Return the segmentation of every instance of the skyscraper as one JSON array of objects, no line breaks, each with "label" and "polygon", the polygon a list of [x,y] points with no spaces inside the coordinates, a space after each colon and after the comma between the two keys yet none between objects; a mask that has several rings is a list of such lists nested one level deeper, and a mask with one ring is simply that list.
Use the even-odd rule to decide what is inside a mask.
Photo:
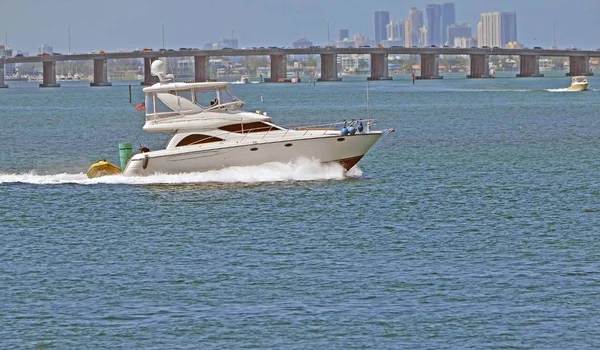
[{"label": "skyscraper", "polygon": [[447,37],[447,41],[446,45],[453,47],[460,46],[455,44],[455,38],[472,38],[472,30],[470,24],[464,23],[460,25],[453,24],[449,25],[446,31]]},{"label": "skyscraper", "polygon": [[510,41],[517,42],[517,25],[516,12],[501,12],[501,39],[502,47],[505,47]]},{"label": "skyscraper", "polygon": [[[12,49],[7,45],[0,45],[0,57],[12,57],[13,55],[13,49]],[[15,64],[13,63],[6,63],[4,66],[4,74],[7,75],[11,75],[15,74]]]},{"label": "skyscraper", "polygon": [[340,29],[339,34],[339,41],[343,41],[344,39],[348,39],[349,37],[349,30],[347,29]]},{"label": "skyscraper", "polygon": [[404,41],[404,45],[407,47],[411,47],[415,45],[413,41],[412,42],[411,31],[411,20],[410,16],[405,19],[404,24],[404,32],[405,30],[404,36],[405,40]]},{"label": "skyscraper", "polygon": [[423,13],[415,7],[412,7],[409,12],[409,15],[406,20],[408,31],[405,35],[405,41],[407,42],[407,46],[422,46],[422,41],[420,40],[421,34],[420,28],[423,27]]},{"label": "skyscraper", "polygon": [[53,47],[45,44],[40,46],[39,45],[38,52],[39,54],[48,53],[48,54],[52,54],[53,52]]},{"label": "skyscraper", "polygon": [[403,30],[404,24],[401,20],[394,19],[386,26],[387,32],[387,40],[392,41],[396,41],[402,38],[403,36],[403,31],[401,31],[401,27]]},{"label": "skyscraper", "polygon": [[386,26],[387,32],[387,39],[382,42],[385,47],[404,45],[404,23],[402,20],[394,19]]},{"label": "skyscraper", "polygon": [[388,11],[375,11],[375,44],[377,45],[381,44],[381,41],[387,39],[386,28],[387,24],[389,24],[390,20],[390,16]]},{"label": "skyscraper", "polygon": [[451,25],[455,25],[455,8],[454,3],[444,3],[441,7],[441,16],[442,16],[441,20],[442,40],[442,44],[452,46],[454,45],[453,41],[449,40],[447,33],[447,28]]},{"label": "skyscraper", "polygon": [[426,12],[428,28],[427,35],[428,40],[427,46],[430,45],[442,46],[441,14],[441,5],[437,4],[430,4],[426,6]]},{"label": "skyscraper", "polygon": [[489,13],[482,13],[481,20],[478,25],[478,31],[477,35],[479,47],[487,46],[490,47],[506,47],[507,42],[517,41],[516,14],[515,12],[493,12]]}]

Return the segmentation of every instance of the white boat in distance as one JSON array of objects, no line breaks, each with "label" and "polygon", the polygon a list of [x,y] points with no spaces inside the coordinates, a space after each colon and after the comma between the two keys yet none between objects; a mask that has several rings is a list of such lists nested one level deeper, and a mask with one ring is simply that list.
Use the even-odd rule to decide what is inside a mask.
[{"label": "white boat in distance", "polygon": [[574,76],[573,78],[572,76],[572,81],[571,85],[567,88],[570,91],[584,91],[588,90],[589,84],[588,79],[584,76]]},{"label": "white boat in distance", "polygon": [[151,64],[152,74],[159,77],[160,82],[145,88],[146,121],[143,130],[149,132],[167,132],[174,133],[165,149],[150,151],[142,148],[140,153],[133,155],[121,172],[126,176],[141,176],[159,173],[175,173],[200,172],[234,166],[258,165],[270,162],[287,162],[302,158],[315,159],[323,163],[336,162],[348,170],[358,163],[384,132],[370,130],[373,120],[368,119],[346,123],[335,123],[325,126],[285,128],[272,123],[271,117],[263,113],[242,111],[244,102],[232,94],[229,83],[222,82],[188,83],[174,82],[166,75],[163,61],[157,60]]}]

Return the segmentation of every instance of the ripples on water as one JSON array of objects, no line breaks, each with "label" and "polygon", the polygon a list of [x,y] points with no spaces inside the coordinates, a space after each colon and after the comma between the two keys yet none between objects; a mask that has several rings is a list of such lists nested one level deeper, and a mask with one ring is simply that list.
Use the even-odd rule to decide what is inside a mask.
[{"label": "ripples on water", "polygon": [[[568,78],[468,80],[451,78],[412,85],[407,79],[369,84],[369,114],[377,119],[379,128],[395,127],[396,132],[380,140],[349,177],[337,167],[324,167],[309,161],[222,170],[207,173],[131,179],[121,177],[87,180],[84,174],[90,164],[100,158],[118,162],[118,142],[129,141],[159,148],[167,141],[165,135],[140,133],[143,117],[128,104],[127,85],[99,89],[68,82],[59,89],[39,89],[25,83],[0,92],[0,257],[0,347],[5,348],[452,348],[596,348],[600,342],[600,291],[598,230],[600,217],[598,92],[554,93],[569,83]],[[265,84],[237,85],[232,88],[247,104],[249,110],[267,110],[279,124],[318,123],[366,116],[366,82],[357,80],[326,84]],[[134,88],[134,102],[143,96]],[[600,85],[592,76],[590,86]]]}]

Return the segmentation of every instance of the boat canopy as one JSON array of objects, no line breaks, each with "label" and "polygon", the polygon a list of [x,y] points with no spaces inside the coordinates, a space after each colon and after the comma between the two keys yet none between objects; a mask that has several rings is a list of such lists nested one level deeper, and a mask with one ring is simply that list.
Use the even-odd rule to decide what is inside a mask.
[{"label": "boat canopy", "polygon": [[184,90],[195,90],[208,91],[215,90],[228,89],[231,84],[227,82],[198,82],[192,83],[178,82],[173,83],[157,83],[151,86],[143,88],[143,92],[147,93],[152,92],[164,92]]},{"label": "boat canopy", "polygon": [[207,82],[205,83],[159,83],[143,90],[146,94],[145,107],[146,105],[146,117],[152,119],[200,113],[204,111],[213,110],[226,110],[231,111],[241,108],[245,103],[234,95],[229,89],[230,83],[214,82]]}]

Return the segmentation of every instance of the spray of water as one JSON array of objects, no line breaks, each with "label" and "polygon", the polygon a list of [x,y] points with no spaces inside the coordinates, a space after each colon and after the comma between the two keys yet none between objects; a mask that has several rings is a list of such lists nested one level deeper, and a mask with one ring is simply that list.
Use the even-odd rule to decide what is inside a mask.
[{"label": "spray of water", "polygon": [[127,177],[119,175],[101,177],[93,179],[88,179],[85,173],[65,173],[45,175],[38,174],[34,171],[23,173],[0,173],[0,184],[17,183],[24,183],[45,185],[50,184],[80,184],[84,185],[105,184],[129,184],[133,185],[156,184],[222,183],[249,183],[272,182],[297,181],[342,180],[351,177],[358,177],[362,175],[362,170],[357,167],[345,172],[342,166],[336,163],[323,164],[314,160],[300,159],[294,162],[284,163],[268,163],[257,166],[233,167],[198,173],[172,174],[160,174],[143,177]]},{"label": "spray of water", "polygon": [[576,92],[578,91],[572,90],[567,89],[569,88],[557,88],[555,89],[545,89],[545,91],[552,92]]}]

